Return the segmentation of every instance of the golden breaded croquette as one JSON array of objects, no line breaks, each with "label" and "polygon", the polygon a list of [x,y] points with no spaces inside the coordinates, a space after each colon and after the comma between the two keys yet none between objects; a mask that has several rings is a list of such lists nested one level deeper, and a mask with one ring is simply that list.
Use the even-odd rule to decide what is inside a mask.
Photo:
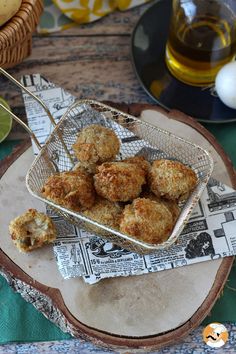
[{"label": "golden breaded croquette", "polygon": [[44,185],[42,189],[42,193],[44,197],[60,205],[72,210],[77,211],[81,211],[85,209],[89,208],[94,204],[95,198],[95,193],[93,185],[93,179],[89,174],[84,171],[78,169],[75,171],[71,171],[58,173],[49,177]]},{"label": "golden breaded croquette", "polygon": [[97,168],[98,172],[94,176],[94,184],[97,194],[111,201],[123,201],[123,202],[131,200],[139,196],[142,189],[142,185],[146,182],[145,177],[145,173],[143,169],[134,164],[129,163],[120,161],[121,162],[116,162],[104,163]]},{"label": "golden breaded croquette", "polygon": [[163,242],[168,239],[170,235],[174,225],[172,214],[169,209],[165,205],[164,203],[157,202],[157,201],[145,198],[136,198],[132,203],[125,206],[122,216],[120,226],[120,230],[125,233],[139,240],[152,244],[158,244]]},{"label": "golden breaded croquette", "polygon": [[[147,175],[151,167],[151,164],[142,156],[133,156],[121,161],[124,162],[134,164],[141,168],[145,171],[145,172]],[[100,163],[93,163],[84,161],[80,161],[76,163],[73,170],[75,171],[79,168],[80,169],[82,169],[91,174],[95,174],[97,170],[97,167],[102,164]]]},{"label": "golden breaded croquette", "polygon": [[82,170],[90,174],[95,174],[97,169],[97,166],[100,164],[86,162],[86,161],[80,161],[76,163],[73,169],[73,171],[80,170]]},{"label": "golden breaded croquette", "polygon": [[142,193],[142,198],[146,198],[149,199],[156,201],[160,203],[164,203],[164,204],[170,211],[172,215],[173,219],[173,220],[175,223],[179,215],[181,210],[176,201],[177,200],[169,200],[162,198],[156,196],[155,194],[149,192],[147,193]]},{"label": "golden breaded croquette", "polygon": [[14,243],[20,252],[29,252],[46,244],[53,242],[56,238],[56,229],[51,219],[46,215],[34,209],[29,209],[28,211],[12,220],[9,225],[9,231],[12,239]]},{"label": "golden breaded croquette", "polygon": [[181,211],[176,201],[172,200],[167,200],[162,198],[161,197],[160,202],[164,203],[167,208],[169,209],[171,213],[173,218],[173,219],[174,224],[177,220],[179,216]]},{"label": "golden breaded croquette", "polygon": [[[106,199],[99,197],[98,196],[95,202],[95,203],[89,210],[85,210],[83,214],[87,217],[95,221],[112,228],[118,229],[119,227],[120,219],[123,208],[117,203],[116,202],[112,202]],[[101,229],[92,224],[86,227],[93,232],[97,233],[101,232]]]},{"label": "golden breaded croquette", "polygon": [[117,136],[114,131],[106,127],[97,124],[93,124],[86,127],[82,129],[78,136],[76,142],[71,146],[75,154],[79,161],[93,164],[102,163],[114,159],[118,153],[120,148],[120,142]]},{"label": "golden breaded croquette", "polygon": [[150,172],[150,176],[149,180],[150,184],[150,188],[153,193],[159,197],[163,197],[167,199],[180,201],[185,200],[189,197],[190,194],[197,184],[197,177],[194,171],[189,167],[177,161],[163,159],[161,160],[155,160],[152,165]]},{"label": "golden breaded croquette", "polygon": [[123,160],[122,161],[122,162],[126,162],[137,165],[138,166],[144,170],[147,175],[151,167],[151,164],[142,156],[134,156],[132,157],[127,158]]}]

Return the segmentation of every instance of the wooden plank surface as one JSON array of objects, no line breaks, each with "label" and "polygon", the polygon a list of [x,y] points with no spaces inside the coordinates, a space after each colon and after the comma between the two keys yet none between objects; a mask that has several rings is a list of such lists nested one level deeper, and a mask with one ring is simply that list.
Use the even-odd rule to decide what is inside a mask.
[{"label": "wooden plank surface", "polygon": [[100,35],[104,36],[105,35],[130,35],[137,21],[144,11],[150,7],[155,2],[151,1],[144,5],[138,6],[132,9],[123,12],[119,11],[115,11],[115,12],[107,16],[102,18],[98,21],[88,24],[77,27],[73,27],[67,30],[62,33],[53,34],[52,36],[58,36],[62,35],[63,37],[67,36],[80,35],[92,36],[96,35],[96,36]]},{"label": "wooden plank surface", "polygon": [[[142,13],[151,5],[147,4],[130,10],[126,12],[116,12],[94,23],[86,25],[73,27],[74,28],[61,32],[52,34],[48,36],[35,34],[33,38],[32,55],[19,65],[7,71],[20,81],[21,75],[28,74],[40,73],[51,81],[63,87],[79,98],[89,98],[96,99],[101,101],[106,100],[129,103],[136,102],[153,102],[140,86],[133,69],[131,61],[131,36],[134,27]],[[1,78],[0,83],[0,95],[7,99],[13,109],[14,113],[25,119],[25,115],[21,93],[19,89],[14,87],[12,83],[8,82],[5,78]],[[22,128],[14,124],[14,128],[9,138],[24,138],[25,134]]]}]

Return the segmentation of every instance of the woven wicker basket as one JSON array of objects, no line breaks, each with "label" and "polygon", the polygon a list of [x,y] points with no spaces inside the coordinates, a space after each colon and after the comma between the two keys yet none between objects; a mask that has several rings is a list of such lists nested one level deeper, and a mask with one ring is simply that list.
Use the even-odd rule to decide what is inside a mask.
[{"label": "woven wicker basket", "polygon": [[38,23],[41,14],[43,9],[43,0],[22,0],[21,6],[19,10],[13,18],[0,28],[0,66],[4,68],[10,68],[23,61],[23,59],[30,55],[32,46],[32,35],[35,30]]}]

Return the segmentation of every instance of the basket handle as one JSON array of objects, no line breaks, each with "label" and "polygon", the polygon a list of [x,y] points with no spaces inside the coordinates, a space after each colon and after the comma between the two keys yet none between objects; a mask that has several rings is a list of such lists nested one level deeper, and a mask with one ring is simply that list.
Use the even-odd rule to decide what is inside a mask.
[{"label": "basket handle", "polygon": [[[43,108],[47,114],[53,126],[56,126],[56,123],[53,117],[45,103],[40,100],[40,99],[24,86],[8,73],[2,68],[0,66],[0,73],[2,74],[15,84],[17,86],[28,94],[36,100]],[[5,109],[12,117],[17,123],[18,123],[27,131],[34,141],[39,149],[40,151],[42,147],[35,135],[29,127],[19,118],[13,113],[0,103],[1,108]]]},{"label": "basket handle", "polygon": [[[32,97],[40,104],[47,114],[51,122],[54,127],[56,126],[56,123],[51,113],[45,103],[41,100],[29,90],[19,82],[7,72],[2,68],[0,66],[0,73],[4,75],[6,77],[16,85]],[[32,130],[19,118],[12,112],[5,107],[5,106],[0,103],[0,107],[2,108],[10,114],[16,122],[20,124],[29,134],[35,143],[38,149],[41,151],[42,147]],[[73,164],[73,160],[70,153],[63,140],[60,133],[58,131],[58,136],[70,160]]]},{"label": "basket handle", "polygon": [[35,135],[29,127],[19,118],[12,112],[1,103],[0,102],[0,107],[10,114],[14,120],[20,124],[29,134],[31,138],[32,138],[36,145],[39,150],[41,150],[42,147]]}]

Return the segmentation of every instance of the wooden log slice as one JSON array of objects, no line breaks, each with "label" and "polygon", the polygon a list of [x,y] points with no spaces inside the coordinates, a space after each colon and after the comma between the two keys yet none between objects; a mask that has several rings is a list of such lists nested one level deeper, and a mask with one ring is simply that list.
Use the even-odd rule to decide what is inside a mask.
[{"label": "wooden log slice", "polygon": [[[79,278],[64,280],[58,271],[51,246],[37,250],[27,255],[19,253],[13,245],[8,233],[8,225],[10,220],[31,207],[41,210],[45,210],[45,206],[29,194],[25,186],[25,175],[33,160],[32,150],[29,143],[25,143],[9,157],[0,164],[0,188],[1,192],[0,211],[1,238],[0,263],[0,271],[14,290],[18,292],[29,302],[33,303],[36,308],[64,331],[69,333],[76,337],[83,338],[91,341],[95,344],[114,349],[122,348],[127,349],[143,349],[147,351],[160,348],[180,340],[201,323],[210,311],[224,286],[232,265],[234,257],[230,257],[165,271],[141,276],[123,277],[103,280],[94,285],[85,284],[83,280]],[[213,176],[224,183],[236,188],[236,178],[232,164],[221,147],[210,133],[202,126],[191,118],[177,111],[173,111],[168,113],[156,106],[134,104],[129,106],[112,104],[120,109],[177,134],[197,143],[208,150],[212,154],[215,164]]]}]

